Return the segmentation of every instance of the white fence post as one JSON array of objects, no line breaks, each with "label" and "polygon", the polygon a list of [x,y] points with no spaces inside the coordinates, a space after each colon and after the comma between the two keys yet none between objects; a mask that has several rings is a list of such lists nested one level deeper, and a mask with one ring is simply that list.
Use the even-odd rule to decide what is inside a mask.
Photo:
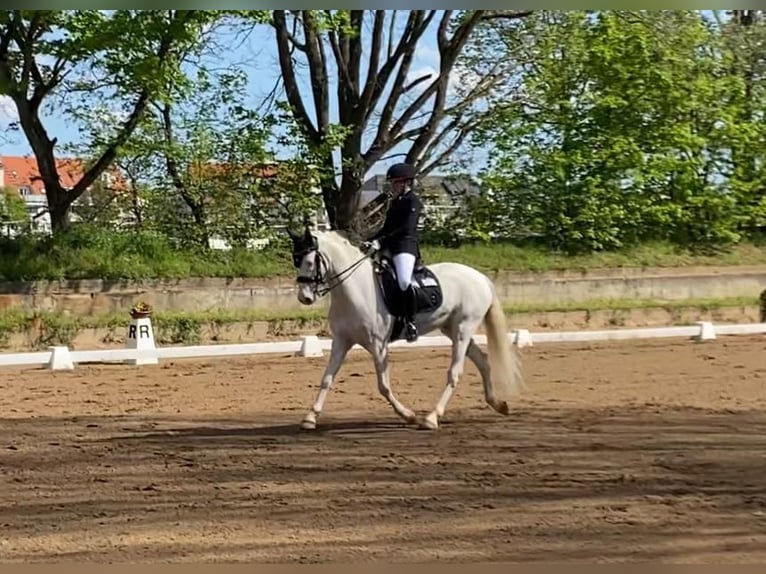
[{"label": "white fence post", "polygon": [[50,358],[47,364],[47,368],[51,370],[74,370],[74,365],[68,346],[50,346]]},{"label": "white fence post", "polygon": [[517,347],[521,348],[533,346],[533,342],[532,337],[530,333],[527,329],[520,329],[515,332],[515,337],[514,342]]},{"label": "white fence post", "polygon": [[716,331],[714,326],[711,322],[707,321],[701,321],[696,323],[700,326],[700,331],[696,339],[701,342],[701,341],[714,340],[716,339]]},{"label": "white fence post", "polygon": [[298,353],[299,356],[308,357],[319,357],[323,356],[323,351],[321,342],[316,335],[302,336],[301,347]]}]

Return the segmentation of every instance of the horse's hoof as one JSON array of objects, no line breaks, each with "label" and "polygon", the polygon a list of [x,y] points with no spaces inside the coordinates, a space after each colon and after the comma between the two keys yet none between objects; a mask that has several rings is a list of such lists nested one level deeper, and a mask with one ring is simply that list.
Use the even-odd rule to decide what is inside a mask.
[{"label": "horse's hoof", "polygon": [[495,402],[493,401],[490,406],[497,412],[503,415],[510,415],[510,407],[506,401]]},{"label": "horse's hoof", "polygon": [[439,424],[438,417],[435,413],[431,413],[426,417],[419,423],[419,428],[423,430],[436,430],[439,428]]},{"label": "horse's hoof", "polygon": [[300,424],[300,428],[303,430],[315,430],[317,425],[316,421],[308,419],[304,419]]}]

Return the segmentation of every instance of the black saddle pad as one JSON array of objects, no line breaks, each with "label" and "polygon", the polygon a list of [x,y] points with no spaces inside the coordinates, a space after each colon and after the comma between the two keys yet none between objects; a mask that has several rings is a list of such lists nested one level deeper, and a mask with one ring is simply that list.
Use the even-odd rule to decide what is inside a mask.
[{"label": "black saddle pad", "polygon": [[[443,303],[443,294],[441,286],[436,276],[428,267],[418,263],[413,272],[413,279],[412,283],[415,288],[417,305],[417,313],[426,313],[437,309]],[[382,257],[376,262],[375,269],[379,287],[388,310],[391,314],[398,317],[404,314],[404,301],[402,293],[398,286],[395,268],[392,261],[386,257]]]}]

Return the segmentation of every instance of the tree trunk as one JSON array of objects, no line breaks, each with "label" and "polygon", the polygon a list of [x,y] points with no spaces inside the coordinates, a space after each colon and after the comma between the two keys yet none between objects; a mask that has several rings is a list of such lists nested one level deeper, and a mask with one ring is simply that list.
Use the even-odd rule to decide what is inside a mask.
[{"label": "tree trunk", "polygon": [[70,221],[70,210],[73,202],[79,194],[72,193],[60,184],[58,171],[54,154],[55,138],[51,139],[41,122],[39,115],[38,102],[26,98],[25,94],[16,93],[13,98],[19,114],[20,123],[35,157],[39,173],[39,177],[43,183],[48,204],[48,210],[51,222],[51,231],[55,235],[68,229]]},{"label": "tree trunk", "polygon": [[131,197],[131,206],[137,229],[143,226],[143,215],[139,192],[139,186],[136,175],[131,170],[127,169],[126,170],[129,174],[131,185],[130,193]]},{"label": "tree trunk", "polygon": [[334,230],[337,229],[337,213],[336,206],[338,202],[338,190],[336,185],[332,184],[327,184],[322,186],[322,194],[324,207],[327,213],[330,228]]},{"label": "tree trunk", "polygon": [[72,202],[67,190],[58,184],[50,186],[49,182],[45,182],[48,205],[48,210],[50,218],[52,235],[56,235],[66,231],[70,225],[70,218]]},{"label": "tree trunk", "polygon": [[359,207],[362,186],[363,182],[362,178],[366,170],[355,169],[353,166],[346,167],[344,166],[340,188],[337,194],[337,202],[335,206],[336,227],[339,229],[347,229],[355,217]]},{"label": "tree trunk", "polygon": [[207,223],[207,214],[202,201],[188,203],[195,225],[195,239],[202,249],[206,251],[210,248],[210,235]]},{"label": "tree trunk", "polygon": [[142,228],[143,224],[142,210],[137,192],[132,192],[132,209],[136,224],[136,228]]}]

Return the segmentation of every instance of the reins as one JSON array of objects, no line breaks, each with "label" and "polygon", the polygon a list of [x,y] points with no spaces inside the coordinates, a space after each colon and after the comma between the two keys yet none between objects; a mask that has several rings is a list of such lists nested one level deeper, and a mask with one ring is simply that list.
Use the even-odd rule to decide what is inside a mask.
[{"label": "reins", "polygon": [[[324,277],[322,270],[322,266],[328,268],[325,258],[319,250],[318,245],[307,251],[315,250],[316,254],[317,263],[314,277],[297,276],[297,283],[308,283],[314,285],[313,291],[317,296],[321,297],[329,293],[336,287],[340,285],[353,274],[354,271],[367,259],[371,258],[371,254],[367,253],[343,270],[328,278]],[[383,239],[393,234],[395,230],[383,235],[378,239]],[[342,279],[331,285],[330,283],[339,279]],[[321,287],[324,283],[327,287]],[[346,278],[341,278],[347,274]]]},{"label": "reins", "polygon": [[[327,266],[324,256],[317,249],[316,253],[318,262],[317,271],[314,278],[308,278],[299,276],[296,280],[300,283],[310,283],[314,284],[314,292],[320,297],[324,296],[340,285],[367,259],[371,257],[368,253],[352,264],[336,274],[328,278],[324,277],[321,269],[323,263],[326,270]],[[349,274],[346,278],[341,278],[346,274]],[[331,285],[331,282],[338,281]],[[322,287],[323,283],[327,286]]]}]

